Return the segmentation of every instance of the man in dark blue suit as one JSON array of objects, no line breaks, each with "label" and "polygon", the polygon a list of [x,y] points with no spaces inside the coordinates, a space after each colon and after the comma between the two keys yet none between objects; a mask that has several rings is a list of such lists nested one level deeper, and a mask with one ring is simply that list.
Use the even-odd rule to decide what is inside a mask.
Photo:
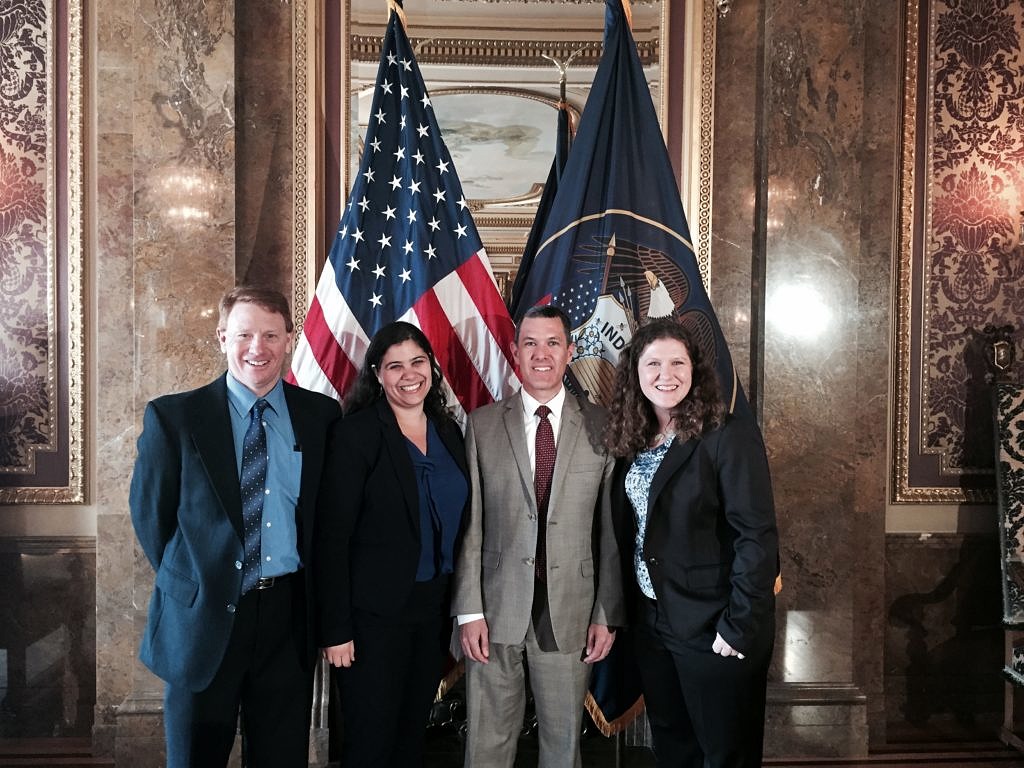
[{"label": "man in dark blue suit", "polygon": [[225,767],[232,747],[241,710],[247,768],[306,766],[315,651],[311,626],[314,516],[328,433],[341,415],[337,401],[282,382],[281,373],[293,343],[293,326],[287,301],[279,292],[238,286],[221,299],[217,336],[227,361],[228,372],[204,387],[155,399],[147,405],[130,492],[131,515],[138,539],[156,574],[148,621],[139,652],[143,663],[166,682],[165,717],[168,768]]}]

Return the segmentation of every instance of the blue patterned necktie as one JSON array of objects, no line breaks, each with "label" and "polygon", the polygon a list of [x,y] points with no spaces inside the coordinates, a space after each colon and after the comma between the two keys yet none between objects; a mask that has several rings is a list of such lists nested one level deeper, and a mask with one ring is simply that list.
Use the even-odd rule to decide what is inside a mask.
[{"label": "blue patterned necktie", "polygon": [[241,488],[244,541],[244,555],[242,589],[242,595],[255,587],[260,578],[261,536],[262,516],[268,460],[266,434],[262,415],[269,404],[262,397],[254,403],[251,412],[251,421],[243,440],[243,452],[241,466]]}]

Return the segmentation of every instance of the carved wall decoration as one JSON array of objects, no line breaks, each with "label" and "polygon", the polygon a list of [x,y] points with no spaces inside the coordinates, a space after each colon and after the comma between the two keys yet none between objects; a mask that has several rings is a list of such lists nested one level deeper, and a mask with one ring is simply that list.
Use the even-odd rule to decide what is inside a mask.
[{"label": "carved wall decoration", "polygon": [[1003,580],[1003,622],[1008,625],[1024,625],[1024,386],[1005,383],[997,385],[995,398],[997,427],[999,520],[1001,555],[1001,569]]},{"label": "carved wall decoration", "polygon": [[53,3],[48,0],[26,0],[0,7],[0,503],[80,502],[84,500],[83,407],[81,77],[81,2]]},{"label": "carved wall decoration", "polygon": [[994,500],[992,422],[982,334],[985,325],[1017,324],[1024,315],[1024,257],[1018,247],[1019,213],[1024,207],[1024,56],[1020,42],[1024,33],[1024,8],[998,0],[967,4],[944,0],[905,4],[905,62],[900,235],[895,346],[896,402],[892,496],[894,502],[990,502]]}]

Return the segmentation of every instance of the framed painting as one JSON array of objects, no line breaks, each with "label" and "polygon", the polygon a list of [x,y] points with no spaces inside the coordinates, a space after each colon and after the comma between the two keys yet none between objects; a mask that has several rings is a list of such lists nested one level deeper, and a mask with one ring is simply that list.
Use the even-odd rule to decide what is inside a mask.
[{"label": "framed painting", "polygon": [[904,72],[899,227],[895,292],[893,457],[890,495],[892,503],[990,503],[995,501],[992,402],[984,327],[1014,325],[1015,344],[1020,345],[1024,312],[1024,256],[1022,251],[1020,211],[1024,210],[1024,74],[1020,43],[1024,30],[1024,9],[1018,4],[990,3],[985,15],[973,15],[969,8],[952,0],[908,0],[904,4]]},{"label": "framed painting", "polygon": [[81,0],[25,0],[0,7],[0,57],[5,69],[0,91],[0,310],[0,503],[79,503],[85,501],[84,346],[82,219],[82,101],[83,77]]}]

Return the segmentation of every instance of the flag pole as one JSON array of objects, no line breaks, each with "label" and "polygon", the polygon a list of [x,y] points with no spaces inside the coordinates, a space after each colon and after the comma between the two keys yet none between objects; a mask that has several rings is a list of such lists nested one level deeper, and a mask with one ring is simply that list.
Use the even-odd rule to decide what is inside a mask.
[{"label": "flag pole", "polygon": [[[402,4],[402,0],[387,0],[387,6],[389,10],[389,14],[393,11],[398,17],[407,35],[408,33],[408,28],[407,21]],[[629,0],[623,0],[628,3]]]},{"label": "flag pole", "polygon": [[567,70],[572,61],[585,50],[588,46],[584,45],[576,49],[566,60],[559,60],[545,53],[541,53],[542,58],[549,60],[558,69],[559,75],[559,109],[565,109],[567,106]]}]

